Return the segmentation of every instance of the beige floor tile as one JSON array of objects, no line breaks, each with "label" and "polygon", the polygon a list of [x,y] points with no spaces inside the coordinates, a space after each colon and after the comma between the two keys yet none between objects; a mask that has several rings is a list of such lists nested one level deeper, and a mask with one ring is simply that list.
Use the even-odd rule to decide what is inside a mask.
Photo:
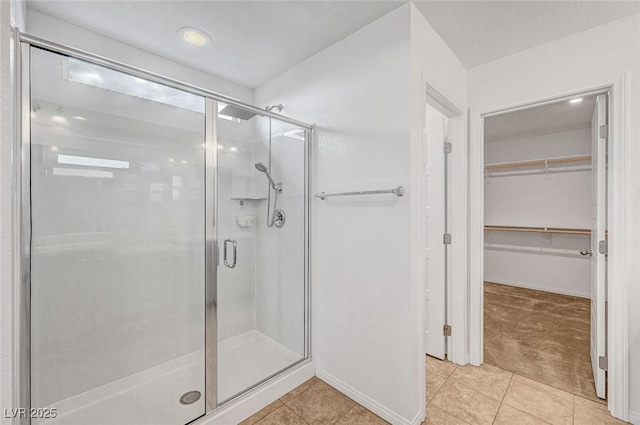
[{"label": "beige floor tile", "polygon": [[425,420],[422,425],[468,425],[468,423],[454,416],[440,408],[431,404],[427,406],[427,416]]},{"label": "beige floor tile", "polygon": [[557,397],[569,401],[573,402],[574,395],[567,392],[533,380],[516,374],[514,374],[512,380],[519,383],[526,385],[545,392],[552,394]]},{"label": "beige floor tile", "polygon": [[575,396],[574,415],[574,425],[622,425],[627,423],[612,417],[608,411],[605,405]]},{"label": "beige floor tile", "polygon": [[276,401],[270,404],[253,415],[247,419],[240,423],[240,425],[250,425],[254,424],[266,416],[270,413],[282,406],[284,404],[280,400],[276,400]]},{"label": "beige floor tile", "polygon": [[442,377],[447,378],[453,373],[457,366],[449,361],[444,361],[430,356],[426,356],[426,362],[427,374],[434,373]]},{"label": "beige floor tile", "polygon": [[502,405],[494,422],[494,425],[547,425],[549,423],[532,416],[506,405]]},{"label": "beige floor tile", "polygon": [[457,367],[449,379],[449,382],[457,383],[471,389],[497,400],[501,401],[506,391],[512,376],[512,373],[503,370],[496,367],[485,364],[479,367],[469,365]]},{"label": "beige floor tile", "polygon": [[281,401],[285,403],[298,395],[309,388],[319,380],[315,376],[305,382],[280,398]]},{"label": "beige floor tile", "polygon": [[384,425],[389,423],[360,405],[356,404],[352,409],[347,412],[348,413],[336,422],[336,425]]},{"label": "beige floor tile", "polygon": [[501,402],[477,392],[456,383],[446,382],[430,403],[450,413],[459,418],[476,425],[491,425],[495,417]]},{"label": "beige floor tile", "polygon": [[318,380],[305,391],[284,403],[294,412],[300,416],[311,425],[319,425],[332,424],[348,412],[355,404],[355,402],[322,381]]},{"label": "beige floor tile", "polygon": [[440,376],[434,373],[427,373],[426,382],[426,387],[427,403],[434,397],[446,380],[446,378]]},{"label": "beige floor tile", "polygon": [[256,425],[306,425],[305,421],[304,421],[297,415],[285,405],[283,405],[256,423]]},{"label": "beige floor tile", "polygon": [[573,417],[573,400],[568,400],[553,393],[545,391],[537,387],[526,385],[514,378],[511,382],[504,398],[503,405],[508,405],[526,413],[555,425],[571,425]]}]

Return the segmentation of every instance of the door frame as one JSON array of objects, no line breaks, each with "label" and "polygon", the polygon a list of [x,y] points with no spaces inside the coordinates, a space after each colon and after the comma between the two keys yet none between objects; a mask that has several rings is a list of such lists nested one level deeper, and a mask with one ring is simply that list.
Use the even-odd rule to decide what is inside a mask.
[{"label": "door frame", "polygon": [[[452,139],[447,141],[452,144],[452,152],[446,156],[446,191],[447,207],[445,211],[448,233],[452,234],[452,242],[445,258],[446,275],[445,290],[445,322],[451,326],[451,337],[446,338],[445,349],[447,359],[457,364],[468,364],[467,301],[468,296],[467,273],[467,146],[467,136],[468,112],[459,108],[427,82],[423,80],[421,95],[421,117],[420,154],[423,150],[426,125],[426,105],[428,104],[444,115],[448,120],[448,129],[451,129]],[[421,173],[411,179],[417,184],[419,196],[419,222],[417,226],[420,237],[420,260],[424,244],[424,225],[421,207],[424,203]],[[421,261],[419,262],[419,273],[421,285],[421,295],[424,295],[427,276]],[[424,338],[424,322],[421,322],[421,334]],[[424,342],[421,338],[420,346],[424,355]],[[424,299],[421,299],[420,309],[424,309]],[[423,156],[417,155],[420,162]],[[421,316],[425,318],[425,311]]]},{"label": "door frame", "polygon": [[585,90],[561,94],[553,98],[535,99],[525,103],[473,114],[469,142],[469,207],[468,211],[469,235],[469,363],[479,366],[483,363],[484,296],[483,292],[484,266],[484,118],[570,99],[574,97],[608,93],[609,121],[609,146],[608,215],[609,249],[607,279],[608,284],[607,341],[608,369],[608,408],[612,415],[623,420],[629,420],[629,384],[628,297],[629,268],[632,263],[631,253],[625,248],[629,246],[628,182],[630,165],[628,156],[630,111],[629,104],[629,85],[630,73],[626,72],[610,84]]}]

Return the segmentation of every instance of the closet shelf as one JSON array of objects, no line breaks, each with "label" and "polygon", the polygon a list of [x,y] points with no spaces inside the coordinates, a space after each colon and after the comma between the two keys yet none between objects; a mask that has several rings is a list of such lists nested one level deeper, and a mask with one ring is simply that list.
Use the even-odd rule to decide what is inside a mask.
[{"label": "closet shelf", "polygon": [[485,171],[519,168],[542,166],[547,167],[550,165],[579,163],[591,162],[591,155],[583,155],[579,156],[574,156],[560,157],[523,161],[512,162],[489,164],[485,164]]},{"label": "closet shelf", "polygon": [[534,227],[503,226],[485,225],[484,228],[485,231],[504,231],[517,232],[540,233],[572,234],[579,235],[591,235],[591,230],[589,229],[554,228]]}]

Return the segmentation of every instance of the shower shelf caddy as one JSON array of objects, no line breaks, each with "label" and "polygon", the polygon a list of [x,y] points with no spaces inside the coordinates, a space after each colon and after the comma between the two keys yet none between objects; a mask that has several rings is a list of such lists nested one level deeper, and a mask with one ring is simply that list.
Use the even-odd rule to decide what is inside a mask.
[{"label": "shower shelf caddy", "polygon": [[245,200],[246,201],[259,201],[268,199],[266,197],[252,196],[230,196],[229,199],[231,200],[238,201],[239,205],[244,205]]}]

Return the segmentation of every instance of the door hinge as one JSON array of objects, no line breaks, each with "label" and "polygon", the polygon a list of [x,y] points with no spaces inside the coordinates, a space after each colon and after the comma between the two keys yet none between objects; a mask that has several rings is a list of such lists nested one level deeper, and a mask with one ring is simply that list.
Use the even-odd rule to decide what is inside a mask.
[{"label": "door hinge", "polygon": [[605,371],[609,370],[608,369],[608,358],[605,356],[599,356],[598,360],[598,364],[599,368]]},{"label": "door hinge", "polygon": [[598,245],[599,247],[599,253],[607,255],[608,253],[608,242],[605,240],[601,240]]},{"label": "door hinge", "polygon": [[443,328],[443,335],[446,336],[451,336],[452,330],[450,325],[444,325]]},{"label": "door hinge", "polygon": [[449,142],[445,141],[443,144],[443,151],[446,155],[447,154],[452,152],[452,146],[451,142]]},{"label": "door hinge", "polygon": [[443,236],[443,243],[447,245],[452,243],[452,238],[450,233],[445,233]]},{"label": "door hinge", "polygon": [[604,139],[608,138],[608,125],[606,124],[599,126],[599,137]]}]

